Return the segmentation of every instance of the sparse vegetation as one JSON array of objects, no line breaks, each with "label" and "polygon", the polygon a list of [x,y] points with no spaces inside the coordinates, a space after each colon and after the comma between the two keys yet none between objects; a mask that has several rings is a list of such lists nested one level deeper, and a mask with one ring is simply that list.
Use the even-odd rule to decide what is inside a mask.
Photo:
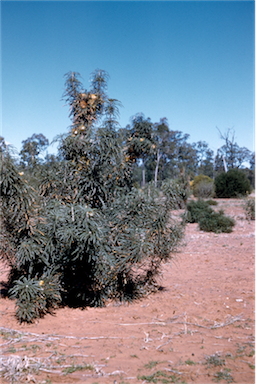
[{"label": "sparse vegetation", "polygon": [[160,363],[159,361],[150,361],[149,363],[145,365],[145,368],[150,369],[151,369],[156,366],[156,365]]},{"label": "sparse vegetation", "polygon": [[[80,370],[85,377],[106,376],[112,383],[114,375],[120,384],[129,384],[122,378],[155,383],[184,383],[183,377],[196,382],[197,375],[208,375],[209,380],[232,382],[236,379],[229,368],[235,363],[246,366],[248,377],[252,377],[255,367],[252,359],[255,353],[253,346],[253,321],[248,318],[253,295],[245,278],[237,300],[229,294],[230,249],[234,250],[233,264],[238,271],[244,271],[237,254],[246,253],[251,235],[237,235],[239,225],[231,243],[229,236],[203,235],[190,226],[188,239],[192,239],[193,247],[185,249],[186,262],[196,276],[185,280],[185,285],[193,280],[203,284],[203,270],[208,280],[216,271],[216,287],[209,286],[214,293],[211,310],[202,312],[207,294],[198,290],[191,284],[191,293],[175,284],[158,288],[162,262],[170,262],[184,234],[184,221],[175,210],[186,207],[189,194],[187,170],[176,180],[165,179],[164,173],[168,166],[161,143],[166,137],[159,135],[157,144],[151,122],[136,117],[133,126],[125,131],[116,129],[114,116],[116,112],[114,100],[94,91],[74,94],[70,101],[72,124],[70,132],[61,138],[59,156],[54,165],[42,167],[35,153],[27,153],[23,160],[23,172],[2,141],[0,159],[1,174],[0,183],[2,219],[1,251],[10,268],[8,287],[9,298],[16,300],[16,315],[20,322],[32,322],[60,306],[67,305],[72,307],[103,306],[111,298],[110,306],[118,306],[117,318],[105,321],[127,329],[128,336],[106,333],[92,324],[103,323],[105,318],[87,319],[91,327],[86,337],[67,336],[63,331],[59,336],[54,333],[47,335],[1,329],[3,353],[0,370],[1,377],[11,383],[37,382],[33,375],[48,375],[41,384],[51,384],[50,375],[62,375],[63,380],[70,380],[68,375]],[[232,232],[234,220],[225,216],[223,211],[216,212],[210,207],[218,204],[216,200],[200,200],[188,203],[187,216],[190,223],[198,223],[200,230],[218,232]],[[149,309],[147,320],[141,316],[141,312],[129,313],[130,307],[124,306],[127,316],[119,317],[123,307],[114,300],[131,302],[153,291],[166,295],[167,289],[173,290],[172,305],[167,314],[159,310],[159,301],[147,297],[141,306]],[[143,189],[133,176],[142,160],[146,173],[153,169],[156,155],[154,146],[158,149],[157,158],[159,168],[155,184],[146,179]],[[255,220],[255,202],[251,198],[245,208],[248,220]],[[203,177],[197,188],[198,196],[208,196],[203,187],[212,188],[212,182],[206,183]],[[208,247],[214,237],[218,245],[219,258],[215,261]],[[125,351],[124,355],[136,370],[123,368],[118,355]],[[66,321],[77,324],[82,313],[76,309]],[[200,361],[199,355],[213,352],[214,345],[225,354],[218,352]],[[222,267],[225,271],[225,294],[218,285],[224,275]],[[251,230],[254,223],[244,221],[238,224]],[[187,310],[189,301],[202,317]],[[101,115],[103,123],[100,128],[93,122]],[[33,332],[34,327],[16,328]],[[162,355],[167,361],[152,360]],[[10,308],[3,315],[9,320]],[[110,339],[120,339],[114,346]],[[94,353],[103,347],[105,353]],[[168,127],[164,127],[164,134],[168,133]],[[248,268],[246,278],[252,274]],[[64,308],[65,314],[72,310]],[[138,336],[131,334],[136,329]],[[215,271],[214,264],[219,263]]]},{"label": "sparse vegetation", "polygon": [[245,202],[244,207],[245,211],[247,220],[255,220],[255,199],[250,198]]},{"label": "sparse vegetation", "polygon": [[206,363],[205,363],[208,367],[209,369],[212,366],[216,367],[217,366],[221,366],[226,365],[225,359],[221,358],[222,357],[217,354],[214,354],[210,356],[206,356]]},{"label": "sparse vegetation", "polygon": [[69,367],[64,368],[63,371],[66,374],[64,375],[70,374],[76,371],[87,370],[94,370],[94,367],[91,365],[83,364],[85,365],[73,365]]},{"label": "sparse vegetation", "polygon": [[224,368],[226,369],[222,370],[221,371],[214,374],[214,378],[213,381],[217,382],[221,382],[219,381],[224,380],[228,382],[226,383],[230,383],[234,382],[234,380],[230,373],[231,371],[230,369]]},{"label": "sparse vegetation", "polygon": [[186,383],[183,379],[181,382],[181,380],[177,375],[168,373],[163,371],[158,371],[150,375],[138,375],[138,380],[144,380],[144,382],[153,383],[159,383],[166,384],[175,383],[186,384]]},{"label": "sparse vegetation", "polygon": [[185,364],[190,365],[196,365],[196,362],[195,362],[190,359],[189,359],[185,361]]}]

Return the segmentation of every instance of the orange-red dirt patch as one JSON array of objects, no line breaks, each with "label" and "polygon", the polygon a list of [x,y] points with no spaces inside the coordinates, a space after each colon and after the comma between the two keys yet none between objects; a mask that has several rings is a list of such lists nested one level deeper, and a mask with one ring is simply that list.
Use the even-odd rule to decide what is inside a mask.
[{"label": "orange-red dirt patch", "polygon": [[[1,299],[1,352],[3,364],[14,366],[27,364],[27,371],[23,372],[24,381],[34,383],[124,383],[128,384],[153,382],[158,383],[196,383],[204,384],[216,382],[254,383],[254,324],[255,312],[254,237],[255,233],[254,222],[246,220],[242,200],[234,199],[218,199],[217,209],[223,208],[226,214],[236,219],[236,226],[231,234],[218,234],[201,232],[196,224],[188,224],[186,230],[185,244],[172,262],[164,265],[161,282],[162,289],[138,302],[128,305],[109,302],[105,308],[89,308],[85,310],[66,308],[57,310],[55,316],[48,315],[34,324],[19,325],[15,317],[15,302],[5,298]],[[6,277],[3,266],[1,277],[2,282]],[[32,371],[28,366],[38,369],[39,375]]]}]

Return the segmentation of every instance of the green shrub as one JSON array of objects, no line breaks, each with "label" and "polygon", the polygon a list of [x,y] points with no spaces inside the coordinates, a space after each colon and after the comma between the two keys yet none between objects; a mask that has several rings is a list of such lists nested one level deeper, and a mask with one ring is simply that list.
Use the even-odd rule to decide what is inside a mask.
[{"label": "green shrub", "polygon": [[[182,190],[173,185],[162,191],[164,196],[160,198],[158,191],[152,184],[142,189],[133,188],[132,170],[134,162],[140,154],[133,151],[130,141],[126,142],[118,134],[115,118],[118,114],[114,99],[108,99],[104,91],[104,72],[98,70],[94,73],[91,92],[84,91],[78,79],[78,74],[72,73],[67,74],[65,99],[70,107],[72,122],[71,130],[59,140],[58,166],[46,168],[44,172],[38,175],[38,187],[32,188],[26,179],[24,173],[19,171],[4,142],[0,141],[0,210],[2,221],[0,236],[0,254],[10,265],[9,288],[8,294],[16,300],[16,315],[20,322],[31,322],[60,304],[74,307],[103,306],[108,299],[132,301],[156,289],[158,276],[163,262],[169,261],[181,240],[184,232],[184,221],[174,217],[170,208],[176,206],[182,198]],[[95,124],[100,116],[105,117],[100,128]]]},{"label": "green shrub", "polygon": [[219,233],[223,232],[228,233],[232,232],[232,229],[235,224],[235,220],[231,218],[224,215],[223,211],[218,211],[220,212],[207,212],[205,215],[200,217],[199,222],[199,226],[200,230],[208,232],[212,232]]},{"label": "green shrub", "polygon": [[203,217],[206,213],[210,213],[214,211],[210,208],[208,203],[202,200],[198,200],[196,201],[192,201],[187,204],[187,213],[188,211],[187,217],[187,221],[190,223],[198,223],[201,217]]},{"label": "green shrub", "polygon": [[198,223],[201,230],[208,232],[212,232],[219,233],[224,232],[228,233],[232,231],[232,227],[235,225],[235,221],[231,218],[225,216],[223,211],[216,212],[210,207],[208,202],[201,200],[196,201],[191,201],[187,206],[187,221],[191,223]]},{"label": "green shrub", "polygon": [[211,182],[201,181],[197,186],[195,190],[194,191],[194,195],[195,197],[204,198],[209,198],[214,196],[215,192],[215,186],[213,181]]},{"label": "green shrub", "polygon": [[218,205],[218,202],[215,200],[209,199],[211,200],[207,200],[206,203],[209,205],[214,206]]},{"label": "green shrub", "polygon": [[218,175],[215,180],[215,193],[218,198],[229,198],[243,196],[251,192],[251,188],[250,181],[242,171],[238,169],[231,169],[226,173],[224,172]]},{"label": "green shrub", "polygon": [[214,181],[209,177],[202,174],[201,174],[197,176],[196,176],[193,181],[192,184],[193,195],[196,197],[202,198],[206,198],[213,197],[214,195]]},{"label": "green shrub", "polygon": [[172,180],[166,179],[162,184],[161,189],[164,193],[166,197],[166,203],[169,207],[171,209],[180,209],[185,208],[186,204],[189,194],[189,189],[177,180]]},{"label": "green shrub", "polygon": [[34,319],[42,316],[47,313],[51,313],[54,308],[56,308],[61,301],[61,287],[58,276],[48,271],[48,273],[42,276],[40,280],[33,278],[27,278],[23,276],[18,280],[14,282],[14,287],[9,292],[10,298],[16,298],[16,304],[17,310],[16,314],[20,322],[30,322]]},{"label": "green shrub", "polygon": [[255,220],[255,200],[253,199],[248,199],[245,204],[244,207],[246,214],[246,218],[249,220]]}]

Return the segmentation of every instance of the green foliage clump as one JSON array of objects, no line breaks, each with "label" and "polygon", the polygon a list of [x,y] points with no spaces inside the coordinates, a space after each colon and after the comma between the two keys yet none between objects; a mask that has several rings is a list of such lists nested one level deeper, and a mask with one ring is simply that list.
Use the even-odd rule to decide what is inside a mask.
[{"label": "green foliage clump", "polygon": [[212,213],[213,211],[210,207],[208,203],[205,201],[200,199],[196,201],[192,201],[187,204],[187,221],[190,223],[198,223],[203,216],[208,213]]},{"label": "green foliage clump", "polygon": [[212,232],[219,233],[223,232],[228,233],[232,231],[232,227],[235,225],[235,221],[232,218],[225,216],[223,211],[216,212],[210,207],[208,202],[201,200],[196,201],[191,201],[187,206],[187,221],[191,223],[198,223],[201,230],[208,232]]},{"label": "green foliage clump", "polygon": [[232,218],[225,216],[223,211],[221,210],[218,212],[208,212],[203,216],[200,218],[199,223],[199,229],[208,232],[222,233],[221,232],[229,233],[232,232],[232,229],[235,224],[235,222]]},{"label": "green foliage clump", "polygon": [[213,206],[219,205],[217,204],[219,203],[215,200],[209,199],[211,200],[206,200],[207,204]]},{"label": "green foliage clump", "polygon": [[247,221],[248,220],[255,220],[255,199],[248,199],[245,204],[244,207],[246,214]]},{"label": "green foliage clump", "polygon": [[53,275],[50,271],[41,277],[41,281],[35,278],[27,278],[23,275],[18,281],[14,281],[14,285],[9,293],[11,298],[15,298],[17,310],[16,314],[20,322],[31,322],[35,318],[41,317],[47,313],[51,313],[53,309],[57,307],[61,300],[60,291],[61,293],[61,286],[57,275]]},{"label": "green foliage clump", "polygon": [[229,198],[243,196],[251,192],[251,187],[249,179],[246,176],[242,170],[236,169],[231,169],[226,173],[222,173],[217,176],[215,180],[215,193],[218,198]]},{"label": "green foliage clump", "polygon": [[193,195],[196,197],[203,198],[209,198],[214,196],[215,190],[214,185],[214,181],[209,177],[205,175],[201,174],[197,176],[196,176],[193,181],[192,184]]},{"label": "green foliage clump", "polygon": [[161,190],[163,191],[167,198],[167,203],[170,207],[172,209],[180,209],[185,208],[186,204],[189,194],[189,190],[187,186],[178,179],[177,180],[173,180],[167,179],[162,183]]},{"label": "green foliage clump", "polygon": [[[133,188],[132,172],[134,160],[142,154],[129,144],[116,128],[118,115],[117,100],[108,98],[105,92],[106,73],[98,69],[93,75],[91,91],[83,90],[78,74],[74,73],[67,74],[65,98],[70,107],[72,123],[69,133],[59,138],[59,150],[58,159],[50,167],[41,167],[42,171],[37,174],[39,188],[31,188],[24,172],[19,172],[3,141],[0,147],[0,181],[2,225],[1,248],[4,259],[9,263],[11,271],[9,278],[10,287],[9,295],[16,300],[16,315],[20,322],[30,322],[52,310],[59,305],[69,305],[73,307],[103,306],[108,299],[132,301],[155,289],[157,285],[157,279],[162,263],[168,261],[176,250],[183,236],[184,230],[184,222],[173,218],[171,209],[181,200],[181,194],[177,188],[171,193],[163,190],[161,197],[154,185],[149,185],[142,190]],[[101,126],[95,125],[101,117]]]}]

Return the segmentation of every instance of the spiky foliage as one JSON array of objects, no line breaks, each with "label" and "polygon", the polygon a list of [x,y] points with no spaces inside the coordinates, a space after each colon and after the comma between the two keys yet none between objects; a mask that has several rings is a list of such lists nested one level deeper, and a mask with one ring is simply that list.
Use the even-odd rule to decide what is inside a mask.
[{"label": "spiky foliage", "polygon": [[132,188],[131,170],[134,158],[141,156],[141,152],[130,154],[129,145],[116,131],[118,112],[118,101],[107,97],[105,92],[107,75],[104,71],[96,70],[92,77],[92,88],[88,91],[83,89],[77,73],[66,74],[66,89],[64,97],[70,107],[70,115],[72,122],[69,133],[59,139],[59,162],[52,167],[44,167],[40,177],[40,186],[39,191],[31,189],[15,167],[9,155],[3,151],[2,169],[8,165],[7,177],[2,171],[1,183],[5,232],[11,235],[9,241],[12,258],[11,286],[10,295],[16,299],[17,315],[20,321],[30,321],[45,314],[61,302],[72,306],[103,305],[108,298],[130,301],[141,296],[155,287],[161,264],[171,258],[182,238],[184,223],[174,221],[171,216],[171,209],[176,206],[172,200],[180,200],[180,195],[176,190],[171,194],[169,189],[164,199],[153,186],[140,190]]},{"label": "spiky foliage", "polygon": [[[10,294],[17,299],[17,315],[20,321],[30,321],[33,317],[38,317],[45,313],[56,305],[60,298],[60,293],[61,287],[59,283],[58,274],[54,269],[49,255],[45,249],[47,242],[45,235],[41,230],[45,225],[45,218],[41,217],[42,211],[40,204],[40,197],[34,189],[28,185],[27,181],[24,177],[23,172],[19,172],[12,158],[4,141],[1,144],[0,173],[1,217],[1,255],[3,260],[9,264],[10,270],[10,274],[9,279],[12,287]],[[45,281],[44,285],[40,287],[40,281]]]},{"label": "spiky foliage", "polygon": [[170,207],[172,209],[179,209],[184,208],[186,207],[186,203],[189,195],[189,191],[186,185],[180,180],[179,179],[175,180],[170,180],[168,179],[162,183],[161,189],[167,197],[167,203]]}]

